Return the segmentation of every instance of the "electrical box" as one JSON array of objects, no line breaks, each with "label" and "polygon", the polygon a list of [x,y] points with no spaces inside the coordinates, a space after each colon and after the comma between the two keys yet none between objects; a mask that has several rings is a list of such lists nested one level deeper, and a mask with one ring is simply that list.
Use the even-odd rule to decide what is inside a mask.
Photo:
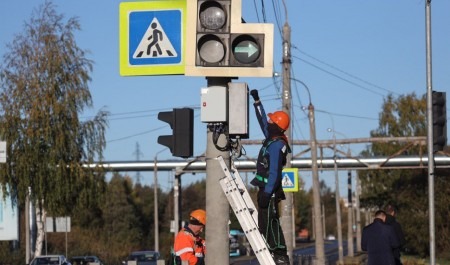
[{"label": "electrical box", "polygon": [[206,123],[225,122],[227,121],[227,103],[228,105],[227,96],[227,88],[222,86],[212,86],[201,89],[201,121]]},{"label": "electrical box", "polygon": [[249,96],[247,83],[231,83],[231,81],[228,85],[229,91],[228,116],[228,120],[229,134],[231,138],[235,138],[238,136],[243,139],[249,137]]}]

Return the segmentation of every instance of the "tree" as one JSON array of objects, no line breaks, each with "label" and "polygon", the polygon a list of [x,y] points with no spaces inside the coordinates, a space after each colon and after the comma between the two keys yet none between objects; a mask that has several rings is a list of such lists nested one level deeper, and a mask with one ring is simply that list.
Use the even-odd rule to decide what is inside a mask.
[{"label": "tree", "polygon": [[68,215],[77,203],[87,204],[94,201],[105,189],[104,176],[101,171],[83,168],[83,163],[92,162],[96,159],[102,159],[102,153],[105,146],[104,132],[107,125],[107,112],[101,111],[91,120],[81,121],[79,115],[88,107],[92,107],[92,100],[88,85],[93,63],[85,57],[86,53],[76,45],[74,33],[80,26],[77,18],[71,18],[64,22],[64,17],[56,12],[52,2],[46,2],[34,11],[30,20],[24,24],[24,29],[7,47],[9,51],[3,57],[3,63],[0,67],[0,124],[0,133],[3,140],[7,142],[7,163],[0,166],[0,184],[4,195],[12,198],[14,202],[22,206],[28,195],[32,204],[42,211],[41,219],[47,210],[52,215]]},{"label": "tree", "polygon": [[102,238],[104,248],[102,252],[105,253],[104,258],[114,263],[118,263],[132,251],[139,250],[142,245],[141,243],[144,237],[144,230],[140,216],[140,210],[136,204],[137,197],[133,188],[132,182],[130,177],[123,178],[118,174],[114,174],[107,189],[108,196],[106,196],[102,208],[104,224]]},{"label": "tree", "polygon": [[[428,170],[416,169],[406,170],[367,170],[358,172],[361,181],[362,189],[361,203],[364,208],[380,208],[391,202],[399,207],[397,217],[404,230],[407,242],[406,248],[413,253],[425,256],[429,254],[429,243],[428,210]],[[425,136],[427,131],[426,114],[426,97],[417,98],[415,94],[400,96],[396,99],[390,94],[384,102],[380,116],[379,127],[371,132],[371,137],[392,137]],[[447,195],[450,191],[449,170],[435,170],[435,200],[436,248],[438,255],[448,253],[449,249],[448,237],[450,230],[448,224],[449,200]],[[426,150],[422,150],[422,146],[415,146],[408,143],[392,142],[388,144],[382,143],[375,143],[364,151],[362,155],[369,156],[418,155],[426,154]]]}]

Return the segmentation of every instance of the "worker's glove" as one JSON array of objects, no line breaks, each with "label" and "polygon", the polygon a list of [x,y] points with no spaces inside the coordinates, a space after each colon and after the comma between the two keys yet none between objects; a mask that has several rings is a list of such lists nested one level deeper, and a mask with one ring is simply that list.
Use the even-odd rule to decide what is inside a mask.
[{"label": "worker's glove", "polygon": [[251,96],[253,97],[254,101],[259,101],[260,99],[258,93],[259,92],[255,89],[254,89],[250,91]]},{"label": "worker's glove", "polygon": [[261,208],[268,208],[269,206],[270,201],[271,197],[271,194],[270,194],[263,192],[259,194],[261,195],[259,196],[258,197],[258,206]]},{"label": "worker's glove", "polygon": [[198,240],[197,238],[195,244],[199,247],[203,247],[204,244],[203,243],[202,239],[199,238]]}]

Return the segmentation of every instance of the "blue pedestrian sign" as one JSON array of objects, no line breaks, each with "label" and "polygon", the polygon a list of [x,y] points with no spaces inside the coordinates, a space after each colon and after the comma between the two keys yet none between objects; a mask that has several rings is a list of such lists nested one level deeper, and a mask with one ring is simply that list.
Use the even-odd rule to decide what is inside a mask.
[{"label": "blue pedestrian sign", "polygon": [[285,192],[297,192],[298,190],[298,169],[296,168],[284,168],[282,172],[282,187]]},{"label": "blue pedestrian sign", "polygon": [[155,75],[184,74],[184,42],[185,30],[184,25],[186,9],[186,1],[152,1],[150,2],[124,2],[120,4],[120,74],[125,76],[140,75]]}]

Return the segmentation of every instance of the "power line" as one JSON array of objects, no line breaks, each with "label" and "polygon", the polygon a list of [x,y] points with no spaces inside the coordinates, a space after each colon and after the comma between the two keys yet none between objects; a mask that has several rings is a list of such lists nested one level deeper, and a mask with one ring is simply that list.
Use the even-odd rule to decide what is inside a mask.
[{"label": "power line", "polygon": [[306,56],[312,59],[329,67],[348,76],[353,78],[366,84],[378,89],[394,94],[399,95],[401,94],[396,93],[396,92],[389,89],[384,88],[378,85],[372,83],[345,71],[322,60],[319,59],[301,50],[294,46],[292,47],[295,49]]},{"label": "power line", "polygon": [[307,64],[324,72],[341,80],[349,83],[355,86],[363,89],[377,95],[384,97],[385,95],[373,90],[363,86],[345,78],[340,76],[314,64],[299,57],[293,55],[292,57],[302,61]]}]

